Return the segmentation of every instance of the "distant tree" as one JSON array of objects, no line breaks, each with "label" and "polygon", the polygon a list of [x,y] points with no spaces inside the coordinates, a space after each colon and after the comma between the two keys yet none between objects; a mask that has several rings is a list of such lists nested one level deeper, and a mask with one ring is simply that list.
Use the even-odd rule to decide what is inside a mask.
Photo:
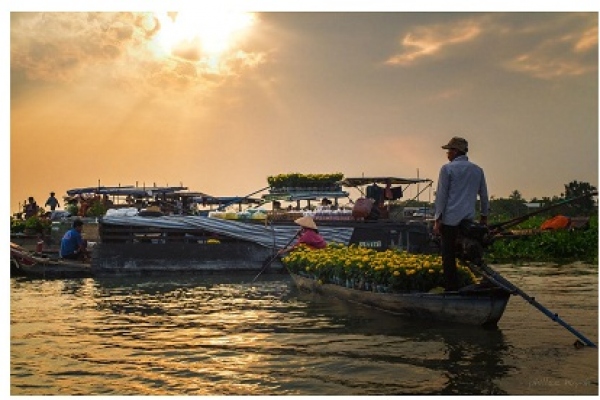
[{"label": "distant tree", "polygon": [[578,182],[576,180],[564,185],[565,191],[562,195],[563,199],[570,199],[580,197],[582,198],[565,206],[571,215],[588,215],[596,212],[597,208],[596,202],[593,196],[597,195],[597,188],[586,182]]},{"label": "distant tree", "polygon": [[518,191],[514,191],[509,198],[496,198],[490,199],[490,216],[493,221],[499,221],[511,219],[525,214],[529,211],[525,204],[526,202]]},{"label": "distant tree", "polygon": [[509,199],[512,200],[519,201],[523,200],[523,198],[521,194],[518,190],[515,190],[510,194]]}]

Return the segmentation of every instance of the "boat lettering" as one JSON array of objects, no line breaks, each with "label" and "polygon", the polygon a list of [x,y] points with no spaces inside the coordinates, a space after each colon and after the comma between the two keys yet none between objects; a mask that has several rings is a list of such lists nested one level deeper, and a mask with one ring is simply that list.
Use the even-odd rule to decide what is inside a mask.
[{"label": "boat lettering", "polygon": [[360,243],[359,241],[359,246],[363,247],[372,248],[378,248],[382,247],[382,242],[380,241],[361,241]]}]

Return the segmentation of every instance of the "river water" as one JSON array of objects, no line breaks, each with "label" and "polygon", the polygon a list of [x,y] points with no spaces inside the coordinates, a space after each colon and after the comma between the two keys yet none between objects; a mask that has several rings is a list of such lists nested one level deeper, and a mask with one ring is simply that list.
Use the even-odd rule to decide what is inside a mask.
[{"label": "river water", "polygon": [[[296,291],[288,275],[263,275],[253,284],[253,276],[198,276],[135,278],[120,277],[56,280],[10,279],[10,395],[376,395],[423,394],[598,395],[598,351],[594,348],[574,348],[575,336],[516,295],[512,297],[497,330],[487,331],[477,327],[440,325],[432,321],[407,320],[364,307]],[[593,342],[598,343],[598,266],[577,263],[566,265],[543,264],[519,266],[498,264],[495,269]]]}]

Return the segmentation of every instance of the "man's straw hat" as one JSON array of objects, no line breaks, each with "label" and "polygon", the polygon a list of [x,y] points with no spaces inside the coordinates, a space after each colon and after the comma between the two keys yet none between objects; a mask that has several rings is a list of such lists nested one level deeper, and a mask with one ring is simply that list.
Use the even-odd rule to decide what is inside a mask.
[{"label": "man's straw hat", "polygon": [[312,218],[308,216],[304,216],[295,220],[294,222],[302,227],[317,230],[317,226]]}]

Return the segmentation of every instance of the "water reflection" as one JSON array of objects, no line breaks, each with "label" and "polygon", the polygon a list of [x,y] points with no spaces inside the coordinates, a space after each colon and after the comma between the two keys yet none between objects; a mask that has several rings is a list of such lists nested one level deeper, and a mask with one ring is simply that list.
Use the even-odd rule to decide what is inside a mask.
[{"label": "water reflection", "polygon": [[[479,327],[451,325],[395,316],[376,310],[312,293],[296,293],[299,300],[307,303],[306,316],[312,320],[327,314],[336,325],[336,329],[329,329],[330,334],[341,331],[351,335],[364,335],[370,343],[383,349],[380,355],[374,355],[372,350],[365,357],[372,362],[384,362],[403,370],[405,366],[416,367],[434,377],[437,384],[430,387],[419,387],[418,394],[507,394],[495,383],[515,369],[503,362],[509,349],[501,329],[485,330]],[[410,390],[410,379],[416,378],[409,373],[406,382],[396,388],[397,392],[387,394],[407,394],[406,390]],[[347,357],[360,358],[360,354],[346,353]]]},{"label": "water reflection", "polygon": [[[257,283],[251,283],[252,276],[197,276],[137,278],[113,277],[66,280],[43,280],[11,279],[11,394],[43,395],[54,394],[87,395],[274,395],[521,394],[595,394],[597,390],[597,353],[584,352],[574,353],[570,336],[518,297],[512,298],[498,330],[489,331],[474,327],[449,326],[428,321],[400,318],[369,308],[313,294],[297,293],[287,275],[263,275]],[[597,337],[597,277],[588,273],[590,268],[571,267],[573,274],[559,274],[560,268],[546,265],[507,268],[501,272],[512,281],[542,299],[592,338]],[[563,382],[578,382],[583,378],[587,385],[574,386]]]}]

